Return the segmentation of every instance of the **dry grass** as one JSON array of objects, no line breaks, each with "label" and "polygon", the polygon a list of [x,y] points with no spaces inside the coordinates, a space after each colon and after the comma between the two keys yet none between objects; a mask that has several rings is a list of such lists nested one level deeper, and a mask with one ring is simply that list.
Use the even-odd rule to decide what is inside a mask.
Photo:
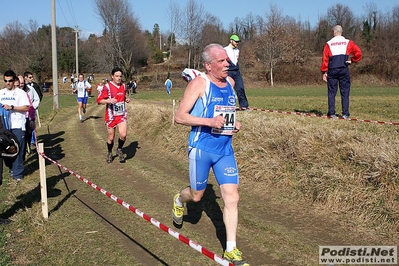
[{"label": "dry grass", "polygon": [[[239,112],[238,116],[243,125],[243,130],[235,136],[234,145],[240,170],[241,182],[255,182],[258,187],[278,187],[286,197],[305,201],[322,211],[337,213],[343,219],[357,225],[363,225],[368,230],[376,230],[387,235],[398,230],[399,222],[399,149],[398,128],[394,126],[318,118],[256,112]],[[135,104],[135,112],[132,116],[135,123],[132,130],[144,131],[156,144],[169,150],[177,157],[186,158],[186,143],[188,128],[172,124],[172,106],[154,106],[148,111],[148,105]]]},{"label": "dry grass", "polygon": [[[366,243],[374,245],[397,243],[399,214],[398,167],[398,127],[357,122],[251,111],[237,113],[238,118],[243,124],[243,128],[233,141],[239,166],[242,189],[254,194],[242,194],[241,217],[239,228],[241,238],[248,239],[246,248],[256,250],[251,255],[253,260],[266,257],[281,262],[272,265],[317,265],[317,245],[324,243],[339,243],[343,239],[351,244]],[[115,203],[70,176],[61,173],[58,168],[49,165],[46,170],[49,177],[48,189],[53,194],[50,200],[51,217],[47,222],[41,216],[41,211],[37,172],[22,182],[8,185],[4,204],[11,206],[12,213],[6,207],[2,208],[13,215],[14,223],[4,229],[7,233],[4,251],[10,255],[10,264],[21,265],[141,265],[130,248],[136,246],[131,240],[121,241],[118,233],[80,202],[90,202],[96,211],[113,217],[112,222],[136,241],[162,258],[174,241],[160,234],[133,215],[128,215],[123,208],[115,207]],[[187,141],[188,127],[173,124],[172,106],[169,99],[164,100],[170,104],[153,104],[154,99],[133,100],[129,107],[129,140],[137,140],[140,145],[148,141],[151,145],[144,145],[132,159],[122,166],[116,164],[104,167],[103,153],[105,133],[102,123],[92,119],[75,126],[76,119],[75,97],[71,98],[71,108],[65,109],[55,117],[49,132],[44,132],[49,155],[62,159],[62,163],[130,203],[154,216],[161,221],[168,221],[170,213],[163,201],[176,192],[176,187],[186,185],[186,179],[173,177],[187,172]],[[345,226],[338,226],[336,230],[349,227],[351,233],[359,232],[358,236],[335,237],[327,224],[316,230],[310,226],[302,226],[308,221],[316,221],[327,212],[333,223],[342,221]],[[204,217],[204,224],[184,227],[182,233],[217,251],[219,247],[217,241],[209,240],[213,233],[202,234],[194,229],[205,225],[208,220]],[[86,138],[73,138],[82,132],[82,125],[95,130]],[[254,197],[260,201],[253,203],[267,219],[257,215],[251,203]],[[136,173],[132,176],[116,179],[115,170],[119,173]],[[70,196],[62,180],[65,176],[71,190],[76,192]],[[174,257],[166,257],[170,265],[189,265],[176,262]],[[293,228],[286,221],[292,219],[302,223]],[[88,144],[92,140],[89,150],[75,151]],[[269,198],[280,204],[274,210]],[[146,186],[162,189],[148,192]],[[125,179],[132,183],[116,182]],[[205,265],[212,265],[204,257]],[[164,168],[174,169],[169,174]],[[308,205],[314,208],[307,213]],[[155,159],[147,162],[147,156]],[[163,164],[153,166],[155,161]],[[272,216],[274,211],[281,215]],[[155,198],[151,193],[159,193]]]}]

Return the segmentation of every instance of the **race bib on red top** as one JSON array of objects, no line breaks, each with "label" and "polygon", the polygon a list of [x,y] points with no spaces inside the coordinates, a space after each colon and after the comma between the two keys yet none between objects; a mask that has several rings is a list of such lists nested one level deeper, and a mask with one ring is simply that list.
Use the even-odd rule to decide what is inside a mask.
[{"label": "race bib on red top", "polygon": [[114,116],[121,116],[125,114],[125,106],[124,102],[119,102],[113,105],[113,112]]}]

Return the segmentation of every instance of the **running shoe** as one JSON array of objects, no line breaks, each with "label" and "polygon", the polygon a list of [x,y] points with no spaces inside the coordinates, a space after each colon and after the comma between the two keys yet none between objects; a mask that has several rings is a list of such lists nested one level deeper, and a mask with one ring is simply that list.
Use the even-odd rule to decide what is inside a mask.
[{"label": "running shoe", "polygon": [[246,262],[246,261],[242,259],[242,254],[235,246],[234,249],[230,252],[225,251],[223,257],[225,259],[232,263],[233,265],[248,266],[250,265]]},{"label": "running shoe", "polygon": [[180,195],[180,193],[179,193],[175,195],[173,199],[173,207],[172,214],[173,220],[177,225],[181,225],[183,223],[183,219],[184,207],[181,207],[176,204],[176,200]]},{"label": "running shoe", "polygon": [[107,163],[111,163],[112,161],[112,153],[110,152],[108,152],[106,160]]},{"label": "running shoe", "polygon": [[83,108],[83,112],[85,115],[86,112],[86,108]]},{"label": "running shoe", "polygon": [[125,158],[123,152],[121,151],[123,150],[118,148],[117,151],[117,153],[120,163],[124,163],[125,162]]}]

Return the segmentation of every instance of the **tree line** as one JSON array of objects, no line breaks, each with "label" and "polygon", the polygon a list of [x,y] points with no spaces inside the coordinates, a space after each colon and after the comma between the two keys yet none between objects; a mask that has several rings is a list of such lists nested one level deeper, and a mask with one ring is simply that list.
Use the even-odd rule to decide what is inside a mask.
[{"label": "tree line", "polygon": [[[334,25],[341,24],[344,30],[343,36],[356,42],[363,52],[363,60],[354,70],[356,74],[374,77],[396,85],[399,77],[399,5],[387,12],[380,11],[373,2],[365,4],[363,14],[357,18],[349,7],[343,4],[335,4],[326,10],[326,14],[321,16],[315,26],[311,26],[309,21],[301,21],[285,15],[277,5],[271,4],[261,17],[250,13],[242,17],[236,17],[226,28],[217,17],[206,11],[203,5],[195,0],[187,0],[185,5],[171,1],[165,13],[168,21],[167,30],[162,33],[158,24],[154,24],[152,32],[141,29],[139,19],[133,11],[133,6],[126,0],[94,0],[94,9],[101,19],[103,30],[101,37],[93,34],[84,40],[79,38],[78,43],[79,71],[85,73],[108,73],[113,66],[120,66],[124,71],[125,79],[129,80],[136,74],[142,72],[143,67],[148,67],[158,63],[166,64],[169,70],[186,67],[201,69],[201,49],[211,42],[227,45],[230,34],[237,34],[241,37],[240,52],[240,64],[244,77],[250,78],[256,81],[263,81],[272,86],[277,82],[286,84],[291,82],[314,83],[321,80],[319,70],[324,43],[332,38],[331,30]],[[0,33],[0,71],[11,69],[19,73],[29,70],[35,73],[39,82],[51,78],[51,25],[39,25],[34,20],[30,20],[28,25],[23,25],[17,21],[8,23]],[[74,73],[75,65],[75,29],[68,27],[57,27],[57,46],[59,75]]]}]

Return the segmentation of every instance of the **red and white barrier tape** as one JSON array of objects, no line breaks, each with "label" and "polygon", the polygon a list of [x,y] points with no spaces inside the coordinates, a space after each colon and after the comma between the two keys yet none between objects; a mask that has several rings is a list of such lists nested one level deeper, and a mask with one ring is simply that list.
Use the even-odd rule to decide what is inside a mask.
[{"label": "red and white barrier tape", "polygon": [[132,206],[114,195],[110,193],[88,180],[84,178],[55,161],[50,158],[43,153],[38,152],[38,154],[55,164],[76,177],[88,185],[105,195],[126,208],[133,212],[142,218],[146,220],[155,226],[168,233],[177,239],[191,247],[206,256],[210,258],[221,265],[228,266],[234,266],[233,264],[221,257],[212,252],[186,237],[187,236],[182,235],[163,224]]},{"label": "red and white barrier tape", "polygon": [[[315,117],[333,119],[342,120],[346,120],[362,122],[373,123],[391,125],[399,126],[399,122],[393,122],[377,121],[373,120],[365,119],[347,118],[347,119],[340,117],[335,117],[319,115],[310,113],[294,112],[288,111],[270,110],[262,108],[258,108],[254,107],[255,108],[247,108],[243,111],[257,111],[274,113],[287,114],[303,116]],[[181,102],[181,100],[172,100],[175,102]]]},{"label": "red and white barrier tape", "polygon": [[287,114],[303,116],[317,117],[324,118],[333,119],[346,120],[362,122],[375,123],[379,124],[396,125],[396,126],[399,125],[399,122],[390,122],[378,121],[362,119],[350,118],[345,119],[345,118],[340,117],[334,118],[329,116],[325,116],[314,114],[298,112],[282,111],[275,110],[271,110],[260,108],[248,108],[245,110],[252,111],[259,111],[275,113]]}]

